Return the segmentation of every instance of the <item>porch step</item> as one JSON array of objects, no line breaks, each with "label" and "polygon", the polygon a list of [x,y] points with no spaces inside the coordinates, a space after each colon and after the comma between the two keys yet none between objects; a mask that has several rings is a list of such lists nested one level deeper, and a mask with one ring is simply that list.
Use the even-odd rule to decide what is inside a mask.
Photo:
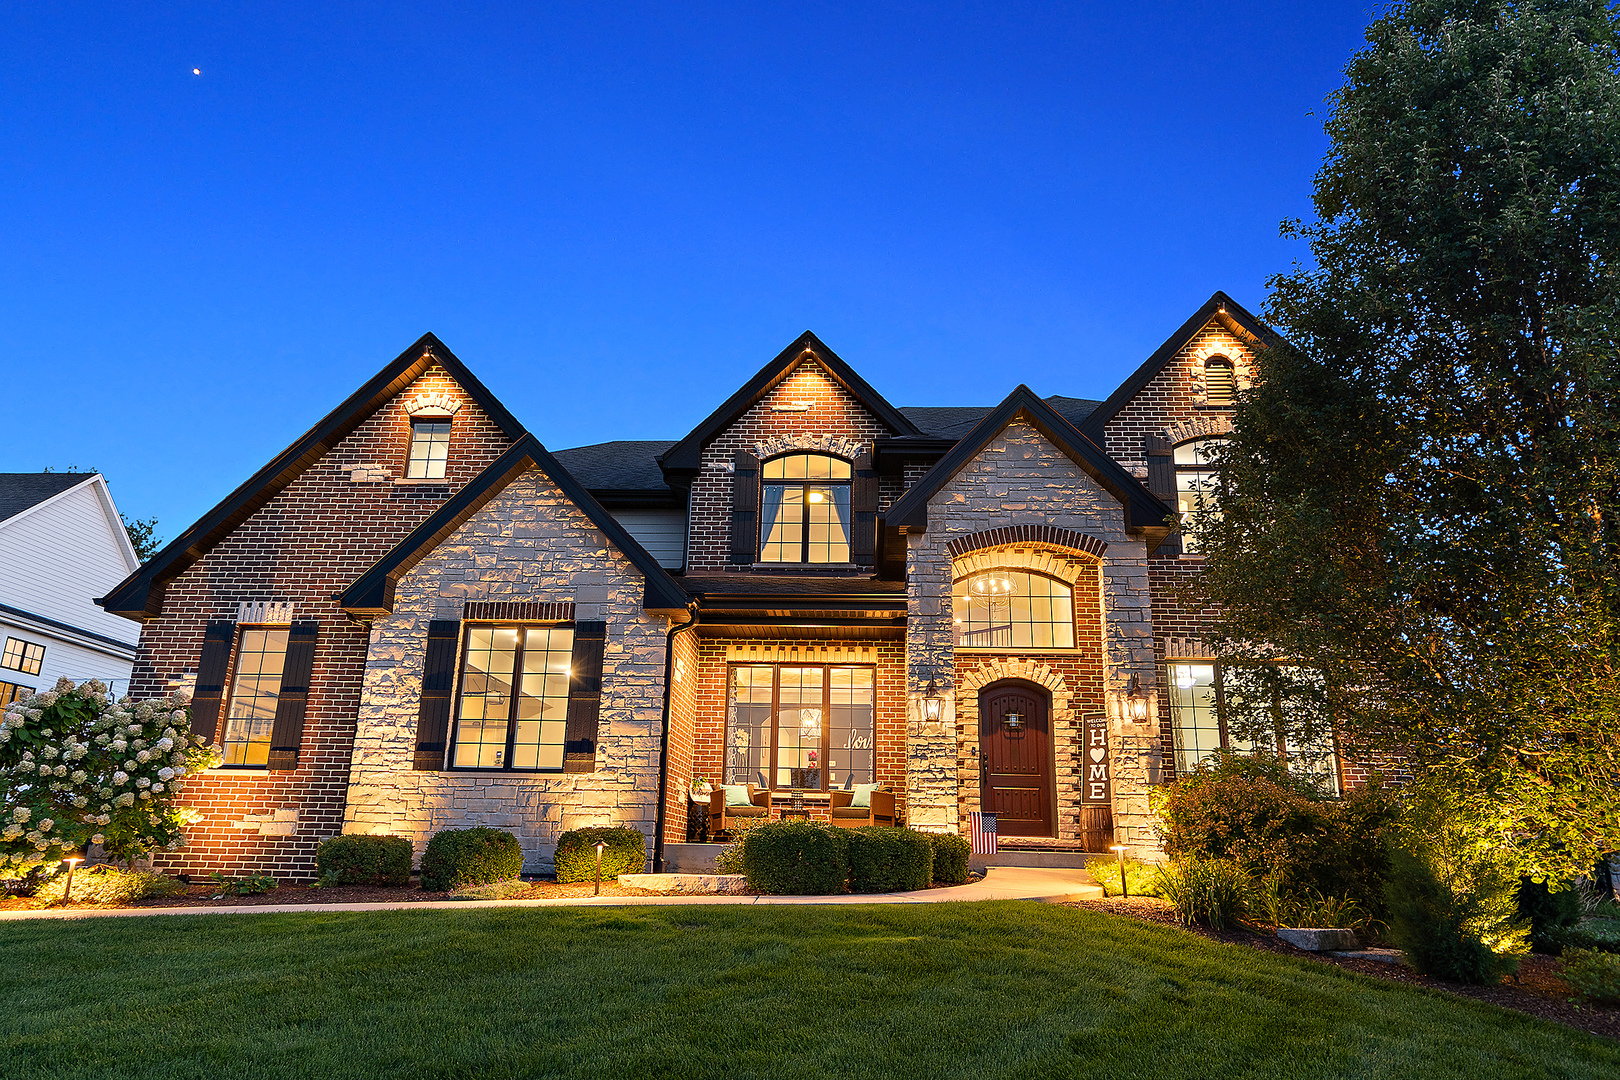
[{"label": "porch step", "polygon": [[970,866],[977,868],[992,866],[1084,869],[1088,859],[1096,856],[1076,850],[1046,850],[1014,849],[1000,847],[996,855],[970,855]]}]

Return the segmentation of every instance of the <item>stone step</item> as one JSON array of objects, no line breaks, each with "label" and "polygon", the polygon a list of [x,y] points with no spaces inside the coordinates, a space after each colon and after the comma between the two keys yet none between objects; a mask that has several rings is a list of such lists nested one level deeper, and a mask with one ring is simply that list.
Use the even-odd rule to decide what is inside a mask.
[{"label": "stone step", "polygon": [[1088,859],[1096,856],[1076,851],[1048,851],[1028,849],[1003,849],[994,855],[970,855],[970,866],[977,868],[996,866],[1048,868],[1085,868]]},{"label": "stone step", "polygon": [[666,873],[711,874],[716,870],[715,858],[728,845],[715,843],[665,843],[664,848],[665,865],[663,869]]}]

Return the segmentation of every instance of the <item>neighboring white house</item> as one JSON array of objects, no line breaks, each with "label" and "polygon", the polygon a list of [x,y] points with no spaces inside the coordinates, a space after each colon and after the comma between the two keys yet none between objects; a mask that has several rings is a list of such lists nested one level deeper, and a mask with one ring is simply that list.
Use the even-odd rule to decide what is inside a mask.
[{"label": "neighboring white house", "polygon": [[140,627],[103,610],[93,603],[140,566],[103,475],[80,473],[0,473],[0,703],[53,686],[63,675],[75,681],[98,678],[120,695],[127,691]]}]

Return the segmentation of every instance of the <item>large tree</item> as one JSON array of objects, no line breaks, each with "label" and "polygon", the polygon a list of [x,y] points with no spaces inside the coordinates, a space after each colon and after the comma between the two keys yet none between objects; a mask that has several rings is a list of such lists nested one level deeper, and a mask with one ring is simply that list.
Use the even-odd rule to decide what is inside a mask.
[{"label": "large tree", "polygon": [[[1420,777],[1441,777],[1518,851],[1525,871],[1568,879],[1620,845],[1620,209],[1620,22],[1599,0],[1411,0],[1374,20],[1330,104],[1330,149],[1315,184],[1316,221],[1288,227],[1309,243],[1314,264],[1274,278],[1266,315],[1286,339],[1258,353],[1255,384],[1238,407],[1223,463],[1222,516],[1200,529],[1209,562],[1202,587],[1221,612],[1215,638],[1229,654],[1259,661],[1284,657],[1319,675],[1286,688],[1302,699],[1321,697],[1354,753],[1399,753]],[[1310,727],[1313,710],[1299,709],[1291,721]]]}]

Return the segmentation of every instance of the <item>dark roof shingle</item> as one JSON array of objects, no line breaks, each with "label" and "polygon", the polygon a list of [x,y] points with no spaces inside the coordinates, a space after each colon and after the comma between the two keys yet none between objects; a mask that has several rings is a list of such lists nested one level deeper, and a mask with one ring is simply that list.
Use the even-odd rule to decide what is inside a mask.
[{"label": "dark roof shingle", "polygon": [[0,473],[0,521],[12,517],[90,478],[94,473],[54,473]]},{"label": "dark roof shingle", "polygon": [[675,445],[673,441],[615,441],[555,451],[553,456],[587,489],[595,491],[670,491],[656,457]]}]

